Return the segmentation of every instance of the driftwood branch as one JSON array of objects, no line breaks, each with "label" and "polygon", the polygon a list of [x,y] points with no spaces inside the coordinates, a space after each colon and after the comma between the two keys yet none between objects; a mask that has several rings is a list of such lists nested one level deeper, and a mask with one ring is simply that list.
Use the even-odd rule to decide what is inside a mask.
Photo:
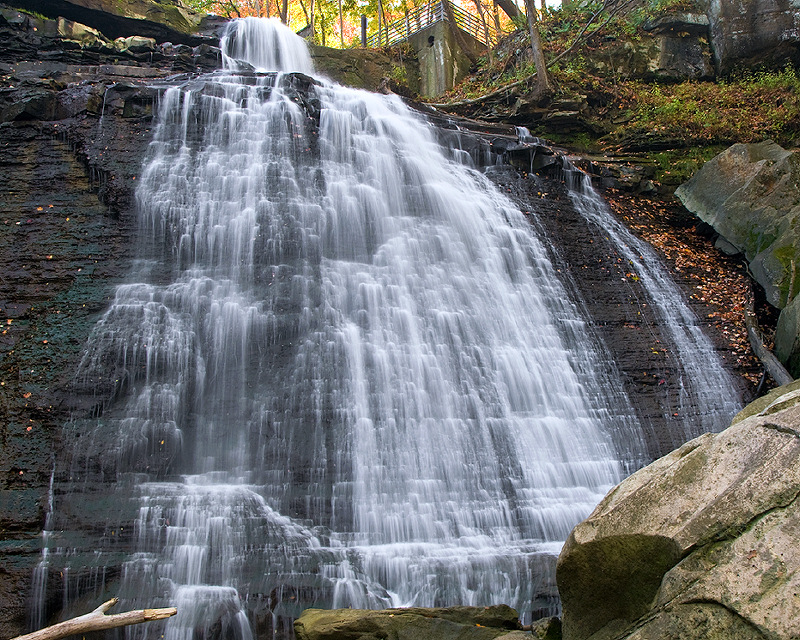
[{"label": "driftwood branch", "polygon": [[764,338],[759,328],[754,306],[754,297],[751,291],[744,309],[745,323],[749,340],[754,353],[761,362],[765,370],[779,386],[791,383],[794,379],[773,353],[766,347]]},{"label": "driftwood branch", "polygon": [[113,615],[105,615],[105,613],[118,602],[118,598],[112,598],[90,613],[57,624],[26,635],[16,637],[11,640],[56,640],[73,635],[103,630],[169,618],[177,613],[177,608],[148,609],[131,611]]}]

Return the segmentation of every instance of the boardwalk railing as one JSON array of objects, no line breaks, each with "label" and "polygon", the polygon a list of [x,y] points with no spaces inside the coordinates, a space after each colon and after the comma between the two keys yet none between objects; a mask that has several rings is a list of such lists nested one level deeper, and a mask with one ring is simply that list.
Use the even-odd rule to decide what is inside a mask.
[{"label": "boardwalk railing", "polygon": [[[370,48],[393,45],[406,40],[411,36],[425,28],[442,21],[447,21],[447,14],[442,3],[449,0],[430,0],[429,2],[406,13],[404,17],[389,23],[380,25],[378,31],[367,38],[365,45]],[[457,27],[469,34],[477,40],[486,45],[495,43],[497,39],[497,34],[494,28],[487,23],[486,29],[479,18],[450,2]]]}]

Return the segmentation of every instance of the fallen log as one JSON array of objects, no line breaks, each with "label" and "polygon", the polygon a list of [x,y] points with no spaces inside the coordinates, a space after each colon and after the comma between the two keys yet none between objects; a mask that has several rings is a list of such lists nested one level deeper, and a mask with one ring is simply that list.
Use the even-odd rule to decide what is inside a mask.
[{"label": "fallen log", "polygon": [[763,365],[765,370],[772,378],[778,386],[782,386],[791,383],[794,379],[788,371],[766,345],[764,338],[760,330],[755,312],[754,302],[754,298],[752,288],[744,309],[745,323],[749,340],[754,353]]},{"label": "fallen log", "polygon": [[13,638],[12,640],[56,640],[73,635],[103,630],[169,618],[177,613],[177,609],[173,607],[169,608],[136,610],[112,615],[105,615],[105,613],[118,602],[118,598],[112,598],[90,613],[45,628],[35,632]]}]

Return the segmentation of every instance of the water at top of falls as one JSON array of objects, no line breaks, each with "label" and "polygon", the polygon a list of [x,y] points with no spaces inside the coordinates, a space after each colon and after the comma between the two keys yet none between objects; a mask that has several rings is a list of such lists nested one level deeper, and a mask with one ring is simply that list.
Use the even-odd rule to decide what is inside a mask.
[{"label": "water at top of falls", "polygon": [[[305,607],[359,607],[509,603],[523,613],[556,607],[552,572],[555,554],[570,530],[622,476],[624,460],[644,458],[634,414],[602,353],[525,217],[483,174],[455,161],[437,142],[428,126],[397,99],[318,82],[302,95],[292,75],[263,73],[267,68],[307,71],[305,45],[278,22],[248,19],[231,22],[222,43],[227,71],[166,92],[139,188],[142,259],[94,331],[79,371],[79,384],[96,389],[112,379],[114,396],[101,419],[89,425],[70,473],[79,483],[113,465],[119,478],[117,503],[131,511],[132,551],[123,563],[120,592],[133,608],[181,603],[165,634],[170,639],[227,635],[248,639],[255,609],[290,618]],[[626,452],[614,450],[618,431],[625,432]],[[126,633],[147,636],[143,625]],[[250,74],[237,58],[259,70]]]},{"label": "water at top of falls", "polygon": [[250,17],[228,22],[220,41],[224,69],[238,69],[240,61],[252,65],[256,70],[263,71],[297,72],[308,74],[313,73],[313,65],[308,48],[304,41],[287,28],[276,18],[265,19]]}]

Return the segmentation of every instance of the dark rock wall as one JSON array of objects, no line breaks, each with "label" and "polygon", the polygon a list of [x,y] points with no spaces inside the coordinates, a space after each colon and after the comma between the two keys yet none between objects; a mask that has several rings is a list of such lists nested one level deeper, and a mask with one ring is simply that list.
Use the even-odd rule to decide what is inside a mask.
[{"label": "dark rock wall", "polygon": [[188,8],[179,0],[126,0],[122,2],[111,0],[15,0],[14,6],[41,14],[54,19],[58,17],[92,26],[111,39],[135,35],[155,38],[159,42],[168,42],[197,45],[214,38],[224,20],[199,14]]},{"label": "dark rock wall", "polygon": [[129,260],[134,253],[134,189],[149,140],[155,102],[159,92],[152,84],[174,73],[207,70],[218,65],[218,52],[207,46],[156,47],[142,51],[119,50],[97,41],[88,46],[59,36],[60,22],[38,20],[0,6],[0,211],[0,604],[0,637],[11,637],[25,631],[32,572],[40,558],[40,539],[49,497],[50,480],[63,424],[92,410],[93,398],[76,398],[70,390],[72,376],[92,326],[113,295],[115,285],[127,274]]}]

